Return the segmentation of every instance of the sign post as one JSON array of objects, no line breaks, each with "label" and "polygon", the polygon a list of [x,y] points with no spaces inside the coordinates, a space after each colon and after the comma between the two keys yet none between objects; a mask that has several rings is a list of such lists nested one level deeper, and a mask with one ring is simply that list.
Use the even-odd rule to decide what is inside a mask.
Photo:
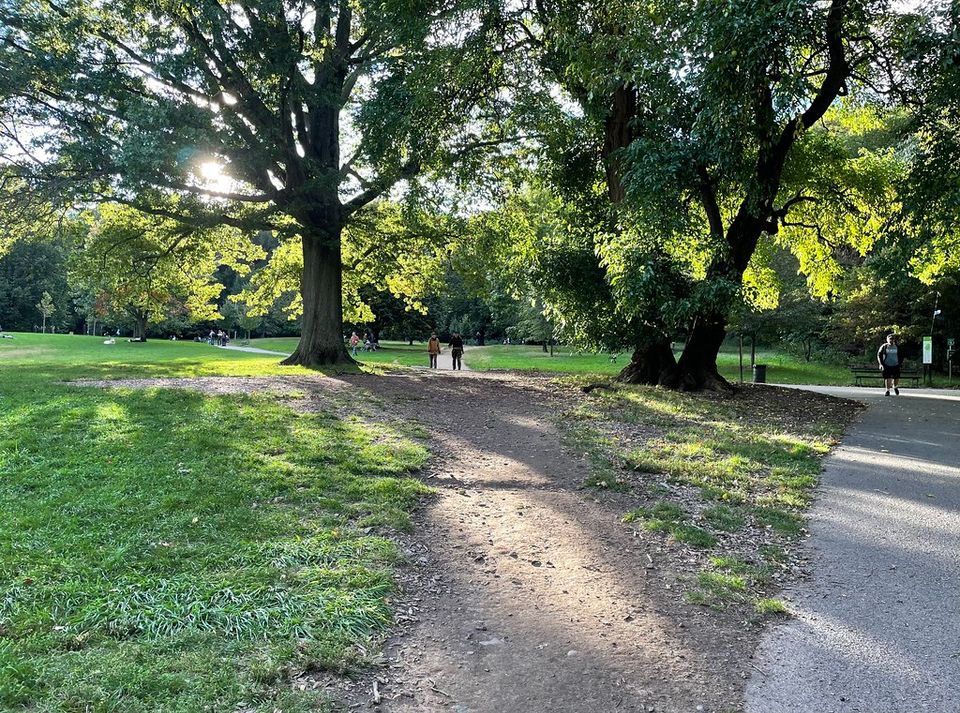
[{"label": "sign post", "polygon": [[952,385],[952,360],[954,353],[955,338],[951,337],[947,339],[947,343],[948,351],[947,349],[948,371],[948,385]]},{"label": "sign post", "polygon": [[933,361],[933,347],[932,336],[924,336],[922,339],[922,360],[927,383],[929,383],[932,370],[931,369],[931,365]]}]

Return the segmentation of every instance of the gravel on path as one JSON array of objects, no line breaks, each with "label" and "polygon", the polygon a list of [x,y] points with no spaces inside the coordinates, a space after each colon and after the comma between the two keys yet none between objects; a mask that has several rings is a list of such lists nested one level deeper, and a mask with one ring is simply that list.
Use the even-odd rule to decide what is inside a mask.
[{"label": "gravel on path", "polygon": [[901,396],[884,397],[881,389],[805,387],[833,395],[864,400],[869,406],[859,422],[851,427],[841,447],[826,460],[822,484],[810,520],[813,579],[788,591],[795,617],[789,623],[768,631],[756,656],[756,665],[747,690],[748,713],[956,713],[960,708],[960,536],[960,391],[901,389]]},{"label": "gravel on path", "polygon": [[261,354],[284,356],[290,356],[290,352],[284,352],[268,350],[255,347],[226,345],[227,346],[220,346],[217,348],[228,350],[238,351]]}]

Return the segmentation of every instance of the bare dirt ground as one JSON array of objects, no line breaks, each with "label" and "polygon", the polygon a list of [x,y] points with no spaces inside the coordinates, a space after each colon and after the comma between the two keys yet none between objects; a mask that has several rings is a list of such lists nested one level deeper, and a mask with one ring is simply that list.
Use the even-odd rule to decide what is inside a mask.
[{"label": "bare dirt ground", "polygon": [[410,371],[381,376],[169,379],[103,383],[109,385],[197,388],[208,392],[294,392],[296,407],[363,411],[366,415],[413,420],[428,429],[434,455],[421,476],[437,491],[417,512],[415,532],[402,538],[410,563],[400,571],[402,592],[395,603],[401,630],[387,645],[378,669],[350,685],[321,684],[345,698],[345,708],[393,713],[452,711],[459,713],[576,713],[739,711],[761,627],[735,611],[717,612],[685,603],[678,582],[677,554],[651,538],[638,537],[619,520],[634,505],[630,495],[582,489],[591,467],[582,454],[569,451],[555,425],[556,417],[589,396],[543,377],[440,372]]}]

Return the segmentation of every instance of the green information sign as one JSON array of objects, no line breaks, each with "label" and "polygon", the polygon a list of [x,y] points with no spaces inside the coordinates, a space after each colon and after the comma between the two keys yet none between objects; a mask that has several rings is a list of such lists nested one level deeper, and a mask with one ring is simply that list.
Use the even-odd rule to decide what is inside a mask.
[{"label": "green information sign", "polygon": [[932,364],[933,358],[933,351],[932,336],[923,336],[923,348],[922,352],[923,364],[927,365]]}]

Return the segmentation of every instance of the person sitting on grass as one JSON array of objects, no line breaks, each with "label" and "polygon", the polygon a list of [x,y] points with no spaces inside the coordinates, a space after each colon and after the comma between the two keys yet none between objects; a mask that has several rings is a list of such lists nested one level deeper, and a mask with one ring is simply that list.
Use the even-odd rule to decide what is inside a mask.
[{"label": "person sitting on grass", "polygon": [[887,335],[885,343],[880,346],[877,355],[879,366],[886,386],[885,396],[890,396],[890,388],[894,390],[895,395],[899,395],[899,382],[903,357],[902,350],[899,349],[897,336],[891,333]]}]

